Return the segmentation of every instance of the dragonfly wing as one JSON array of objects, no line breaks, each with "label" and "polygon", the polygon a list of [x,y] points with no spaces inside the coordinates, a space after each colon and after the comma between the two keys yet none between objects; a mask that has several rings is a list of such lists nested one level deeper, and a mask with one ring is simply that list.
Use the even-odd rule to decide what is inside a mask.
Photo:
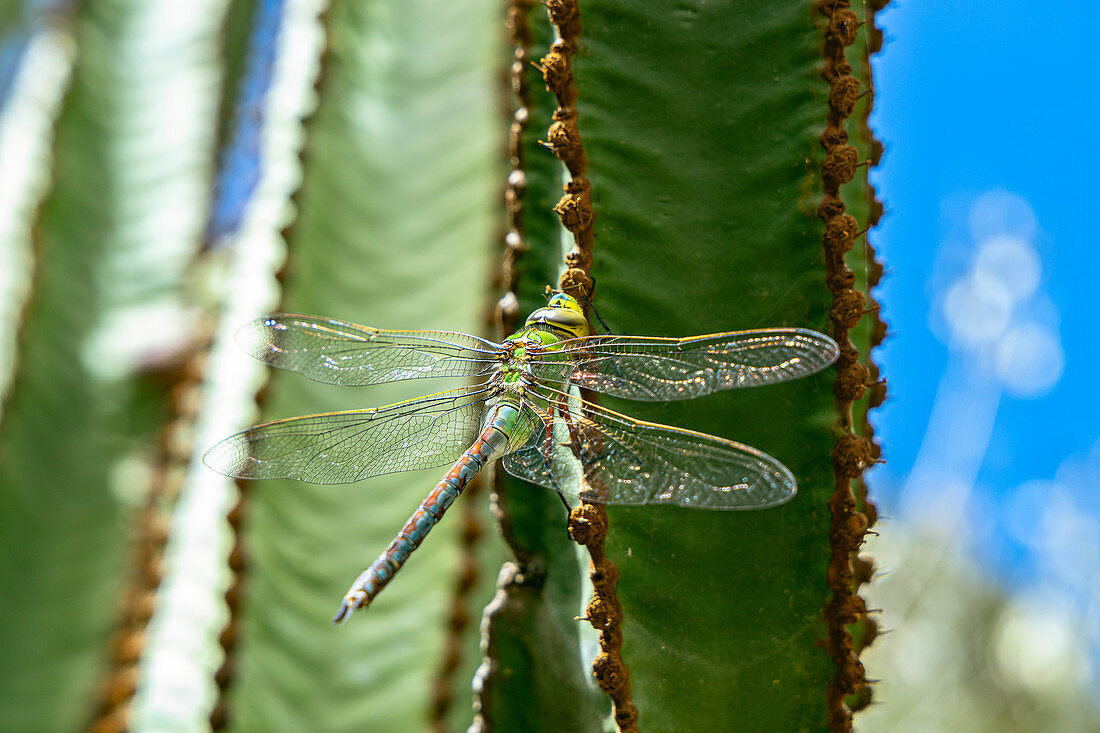
[{"label": "dragonfly wing", "polygon": [[526,444],[502,459],[505,470],[516,476],[584,500],[620,505],[666,504],[709,509],[753,509],[778,505],[795,496],[797,483],[788,469],[776,459],[756,449],[723,438],[638,420],[574,399],[567,410],[555,405],[532,409],[528,417],[547,426],[532,432]]},{"label": "dragonfly wing", "polygon": [[566,341],[558,351],[542,351],[537,356],[535,375],[551,383],[563,375],[573,384],[606,394],[641,401],[662,401],[688,399],[722,390],[779,383],[810,375],[832,364],[839,352],[836,343],[825,334],[794,327],[717,334],[681,339],[622,336],[596,336]]},{"label": "dragonfly wing", "polygon": [[351,386],[362,386],[422,377],[463,377],[489,374],[498,360],[499,346],[474,336],[460,333],[439,331],[387,330],[332,320],[292,314],[274,314],[248,323],[237,332],[237,341],[250,355],[274,367],[298,372],[319,382]]},{"label": "dragonfly wing", "polygon": [[320,414],[277,421],[259,425],[229,437],[212,447],[203,458],[207,466],[224,475],[248,479],[285,478],[320,484],[352,483],[376,475],[438,466],[454,462],[476,438],[480,429],[484,402],[491,392],[485,387],[469,387],[444,392],[379,408]]}]

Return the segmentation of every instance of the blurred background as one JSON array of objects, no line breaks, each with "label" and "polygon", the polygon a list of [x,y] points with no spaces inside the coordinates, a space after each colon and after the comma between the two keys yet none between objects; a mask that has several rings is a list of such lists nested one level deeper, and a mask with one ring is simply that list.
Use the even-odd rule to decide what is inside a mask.
[{"label": "blurred background", "polygon": [[1100,13],[1092,3],[1066,2],[1041,9],[1023,2],[921,3],[891,2],[877,18],[885,36],[883,52],[872,59],[877,94],[871,124],[886,153],[870,177],[885,205],[885,217],[870,237],[887,269],[877,296],[890,332],[875,357],[890,385],[888,402],[870,414],[887,459],[866,479],[883,519],[867,549],[883,572],[866,593],[887,632],[862,656],[871,677],[880,679],[873,706],[855,719],[862,730],[1096,730],[1100,641],[1100,399],[1093,381],[1100,343],[1088,334],[1097,313],[1090,283],[1100,260],[1089,218],[1094,174],[1100,155],[1091,139],[1096,117],[1096,80],[1079,72],[1097,60],[1087,38]]},{"label": "blurred background", "polygon": [[[866,477],[881,517],[867,550],[878,573],[863,595],[879,613],[879,636],[861,657],[876,685],[873,704],[855,717],[862,731],[1100,731],[1100,396],[1095,385],[1100,339],[1087,335],[1096,320],[1097,237],[1088,222],[1096,189],[1097,5],[1076,1],[1042,6],[1021,2],[935,3],[895,0],[876,16],[886,44],[872,60],[876,90],[871,124],[886,153],[870,176],[887,213],[868,237],[887,270],[875,295],[890,331],[873,356],[889,383],[889,399],[870,416],[886,460]],[[233,348],[207,316],[218,311],[221,324],[241,323],[275,305],[287,195],[297,187],[299,120],[316,106],[311,87],[322,45],[316,19],[326,3],[310,2],[232,3],[227,23],[247,27],[254,9],[270,9],[270,22],[255,25],[256,58],[230,47],[230,75],[243,89],[236,115],[216,113],[235,103],[229,90],[218,95],[217,28],[225,2],[106,3],[97,31],[80,38],[84,48],[109,49],[114,65],[74,70],[70,1],[0,2],[0,357],[0,391],[12,384],[16,342],[29,335],[44,347],[19,356],[30,377],[0,416],[21,430],[4,434],[4,505],[0,507],[1,586],[32,600],[37,591],[15,574],[36,563],[49,566],[51,547],[28,549],[10,520],[16,506],[48,505],[39,520],[62,523],[93,565],[122,566],[123,545],[112,533],[82,534],[81,517],[114,510],[92,495],[81,503],[28,492],[43,471],[70,487],[107,477],[118,493],[145,484],[153,471],[179,472],[179,465],[127,453],[126,439],[159,422],[159,387],[199,368],[187,360],[192,346],[212,339]],[[447,201],[452,181],[431,190],[375,192],[379,209],[400,197],[443,202],[441,212],[415,211],[400,225],[414,230],[476,210],[465,230],[440,232],[437,251],[384,276],[399,283],[426,267],[434,268],[441,292],[456,292],[492,267],[480,244],[490,240],[498,223],[494,89],[480,81],[493,58],[474,54],[436,109],[408,109],[426,123],[414,133],[439,144],[424,155],[457,154],[463,182],[478,188]],[[196,599],[194,588],[209,588],[228,549],[221,522],[233,499],[223,481],[191,475],[172,530],[195,555],[174,559],[183,572],[164,581],[175,612],[150,632],[163,640],[135,709],[148,730],[187,707],[203,712],[219,660],[202,642],[223,623],[215,604]],[[261,387],[262,372],[219,346],[203,367],[220,375],[213,392],[175,394],[177,412],[196,411],[191,399],[221,405],[188,439],[205,446],[234,430],[250,409],[237,398]],[[415,326],[481,331],[482,303],[453,298],[444,312],[426,302]],[[392,119],[365,100],[353,100],[354,115],[379,139],[399,141],[409,118]],[[186,277],[212,292],[233,281],[236,297],[202,312],[179,293]],[[334,227],[321,193],[294,203],[307,213],[291,237]],[[186,274],[198,238],[213,252],[237,236],[253,250],[216,253],[209,272]],[[59,406],[51,384],[93,379],[99,399]],[[396,42],[362,50],[373,64],[409,64]],[[444,15],[422,33],[421,52],[463,19]],[[29,673],[14,685],[15,695],[32,696],[58,681]],[[374,264],[367,253],[355,267],[328,265],[335,288]],[[422,20],[364,15],[356,23],[388,23],[414,37]],[[195,153],[221,143],[228,152],[221,175]],[[55,340],[50,323],[87,330],[83,345]],[[53,269],[32,277],[32,241],[53,258]],[[7,624],[0,639],[15,649],[36,631]],[[22,317],[31,289],[45,295],[48,313]],[[102,270],[84,271],[85,257],[95,247],[110,253]],[[66,410],[73,422],[59,426],[39,404]],[[78,584],[89,566],[42,583]],[[397,167],[424,164],[395,145]],[[247,169],[259,149],[268,161],[264,172]],[[336,142],[318,154],[336,159],[347,152]],[[263,59],[283,33],[278,63]],[[74,96],[58,120],[59,103],[71,84]],[[53,624],[48,607],[32,623]],[[381,307],[378,323],[399,322]],[[171,458],[173,435],[158,449]],[[264,118],[266,138],[251,124]]]}]

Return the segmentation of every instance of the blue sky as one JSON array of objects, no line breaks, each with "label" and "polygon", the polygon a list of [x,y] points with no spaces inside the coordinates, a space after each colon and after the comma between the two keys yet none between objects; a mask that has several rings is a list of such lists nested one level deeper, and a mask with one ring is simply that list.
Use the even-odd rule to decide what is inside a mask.
[{"label": "blue sky", "polygon": [[[1059,556],[1068,564],[1100,553],[1100,398],[1098,380],[1100,237],[1092,216],[1100,207],[1100,82],[1096,32],[1100,24],[1100,6],[1094,3],[942,2],[893,1],[878,17],[885,34],[884,51],[873,60],[877,96],[871,123],[887,152],[872,176],[887,213],[871,238],[888,270],[877,296],[890,329],[887,342],[874,354],[889,382],[889,399],[873,416],[888,463],[873,470],[869,481],[881,512],[902,521],[964,516],[979,557],[1006,585],[1029,585],[1050,574]],[[1065,594],[1086,605],[1097,602],[1086,577],[1065,579]]]},{"label": "blue sky", "polygon": [[[1089,286],[1100,260],[1096,231],[1089,215],[1099,205],[1096,173],[1100,159],[1099,81],[1085,72],[1100,66],[1094,37],[1100,10],[1086,2],[1039,7],[1023,3],[921,3],[898,0],[879,16],[886,35],[885,51],[875,59],[876,109],[872,123],[887,152],[873,176],[888,213],[872,238],[887,264],[888,275],[878,295],[891,328],[889,340],[876,355],[890,380],[891,397],[875,419],[887,445],[889,464],[880,473],[894,484],[912,468],[948,357],[948,347],[930,328],[937,271],[957,266],[975,244],[966,238],[966,215],[976,199],[989,192],[1009,192],[1030,206],[1035,218],[1034,246],[1041,258],[1041,288],[1055,309],[1065,357],[1064,373],[1048,394],[1029,399],[1006,395],[999,405],[989,452],[977,479],[996,490],[1031,479],[1052,477],[1065,457],[1088,452],[1100,433],[1100,399],[1095,383],[1100,343],[1087,335],[1097,324],[1096,288]],[[889,508],[897,499],[885,484],[880,498]]]}]

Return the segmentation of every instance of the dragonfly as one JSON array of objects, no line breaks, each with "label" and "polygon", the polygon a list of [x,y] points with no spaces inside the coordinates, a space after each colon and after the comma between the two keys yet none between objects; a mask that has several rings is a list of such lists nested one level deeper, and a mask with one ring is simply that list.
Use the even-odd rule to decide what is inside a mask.
[{"label": "dragonfly", "polygon": [[383,474],[452,465],[384,552],[351,585],[332,621],[345,622],[356,609],[367,607],[394,576],[476,474],[498,458],[508,473],[575,499],[614,505],[664,505],[720,510],[755,509],[780,505],[796,494],[796,479],[780,461],[757,449],[721,437],[635,419],[580,398],[583,389],[637,401],[685,400],[723,390],[781,383],[819,372],[837,359],[838,345],[825,334],[802,328],[776,328],[719,333],[680,339],[592,333],[579,300],[555,290],[545,306],[533,312],[520,330],[499,343],[458,332],[382,329],[302,315],[274,314],[249,323],[238,334],[238,341],[250,355],[273,367],[294,371],[321,383],[364,386],[428,377],[468,378],[468,385],[385,406],[282,419],[250,428],[218,442],[203,457],[207,466],[223,475],[244,479],[292,479],[315,484],[347,484]]}]

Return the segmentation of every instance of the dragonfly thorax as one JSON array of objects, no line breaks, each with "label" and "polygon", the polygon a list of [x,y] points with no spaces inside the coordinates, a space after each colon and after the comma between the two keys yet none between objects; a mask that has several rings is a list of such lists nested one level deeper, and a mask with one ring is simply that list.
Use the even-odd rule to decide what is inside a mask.
[{"label": "dragonfly thorax", "polygon": [[522,395],[522,389],[531,385],[531,366],[524,358],[516,358],[499,365],[491,381],[502,391],[506,391]]}]

